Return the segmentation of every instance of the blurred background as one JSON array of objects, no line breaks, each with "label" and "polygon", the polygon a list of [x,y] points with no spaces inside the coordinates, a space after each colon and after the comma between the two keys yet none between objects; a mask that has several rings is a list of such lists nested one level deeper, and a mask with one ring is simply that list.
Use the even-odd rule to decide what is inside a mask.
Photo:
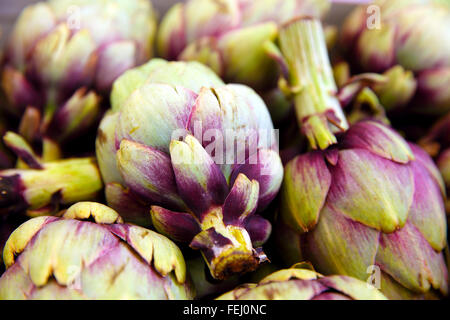
[{"label": "blurred background", "polygon": [[[0,0],[0,24],[2,32],[0,40],[0,44],[3,45],[12,27],[15,20],[22,9],[29,4],[32,3],[38,2],[38,0]],[[368,0],[334,0],[332,10],[325,21],[334,24],[339,24],[350,11],[354,4],[371,2]],[[181,0],[152,0],[153,5],[157,10],[160,17],[175,3]]]}]

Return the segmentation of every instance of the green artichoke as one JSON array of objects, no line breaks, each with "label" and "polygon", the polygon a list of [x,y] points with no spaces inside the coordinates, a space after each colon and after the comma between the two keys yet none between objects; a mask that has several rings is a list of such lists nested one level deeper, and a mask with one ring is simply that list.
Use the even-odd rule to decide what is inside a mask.
[{"label": "green artichoke", "polygon": [[141,67],[128,71],[114,83],[112,95],[112,110],[101,122],[97,138],[97,156],[102,176],[106,184],[106,198],[109,205],[123,213],[125,219],[148,224],[150,207],[152,223],[157,230],[175,240],[189,244],[191,248],[201,250],[214,278],[221,279],[254,269],[267,258],[260,248],[272,231],[269,221],[254,213],[263,211],[276,195],[282,182],[283,168],[277,152],[278,146],[269,113],[262,99],[251,89],[243,85],[226,85],[208,68],[197,62],[169,62],[155,58]]},{"label": "green artichoke", "polygon": [[193,292],[186,277],[186,268],[184,259],[180,250],[173,242],[161,235],[141,227],[122,223],[121,217],[113,210],[99,203],[87,202],[80,202],[69,208],[61,218],[45,216],[31,219],[23,224],[12,233],[5,246],[3,257],[7,269],[0,279],[0,299],[159,299],[192,299]]},{"label": "green artichoke", "polygon": [[[52,141],[60,145],[91,128],[98,120],[101,110],[101,97],[108,94],[114,80],[126,70],[143,63],[152,56],[153,39],[156,31],[156,23],[151,3],[146,0],[51,0],[27,6],[21,13],[10,36],[5,52],[1,74],[1,87],[7,99],[2,106],[11,115],[22,120],[21,128],[28,132],[31,126],[36,129],[29,142]],[[28,107],[34,107],[37,112],[31,120],[24,115]]]},{"label": "green artichoke", "polygon": [[292,268],[277,271],[267,276],[256,284],[246,284],[220,296],[216,300],[386,300],[386,297],[370,284],[352,277],[339,275],[324,276],[312,270],[299,266],[294,265]]},{"label": "green artichoke", "polygon": [[[450,110],[450,46],[450,6],[443,1],[429,0],[399,0],[395,1],[377,0],[369,5],[357,7],[349,16],[343,26],[341,41],[344,49],[348,51],[349,61],[353,62],[358,69],[362,70],[382,73],[394,66],[399,65],[415,74],[417,84],[417,88],[408,110],[421,113],[441,115]],[[396,86],[408,86],[408,84],[400,84],[405,80],[400,73],[396,76],[392,74]],[[401,103],[392,105],[396,107],[401,107],[405,105]]]},{"label": "green artichoke", "polygon": [[273,88],[276,84],[277,75],[279,71],[275,62],[268,54],[270,44],[276,40],[279,26],[295,17],[304,15],[318,17],[323,17],[330,7],[330,2],[326,0],[226,0],[190,0],[183,3],[179,3],[173,6],[162,20],[157,37],[157,45],[159,53],[164,58],[174,60],[195,60],[207,64],[219,75],[228,82],[236,82],[245,84],[257,89]]}]

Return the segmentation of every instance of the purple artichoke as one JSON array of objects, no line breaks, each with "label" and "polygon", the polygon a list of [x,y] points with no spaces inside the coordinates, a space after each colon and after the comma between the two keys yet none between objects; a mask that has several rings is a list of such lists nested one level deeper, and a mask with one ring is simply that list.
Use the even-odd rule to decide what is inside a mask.
[{"label": "purple artichoke", "polygon": [[7,269],[0,279],[0,299],[159,299],[192,299],[193,291],[186,277],[186,268],[184,259],[180,250],[173,242],[161,235],[141,227],[122,223],[121,217],[113,210],[101,204],[89,202],[80,202],[69,208],[61,218],[45,216],[34,218],[24,223],[11,234],[5,246],[3,257]]},{"label": "purple artichoke", "polygon": [[312,270],[302,267],[300,263],[299,266],[295,265],[291,268],[277,271],[267,276],[256,284],[246,284],[220,296],[216,300],[384,300],[387,298],[373,286],[360,280],[347,276],[340,275],[324,276]]},{"label": "purple artichoke", "polygon": [[344,274],[364,280],[368,278],[367,269],[373,265],[380,269],[381,290],[388,298],[406,298],[422,296],[446,295],[448,290],[447,269],[442,252],[446,246],[446,235],[447,229],[443,198],[445,191],[442,179],[431,158],[418,146],[407,142],[391,129],[377,122],[367,121],[355,124],[338,138],[338,144],[322,151],[316,151],[296,157],[286,165],[281,196],[282,200],[281,215],[283,221],[278,233],[279,245],[283,247],[285,259],[298,261],[306,259],[312,262],[319,272],[326,274]]},{"label": "purple artichoke", "polygon": [[[3,67],[1,74],[1,86],[7,99],[3,107],[12,115],[19,118],[24,115],[28,107],[34,107],[37,112],[30,111],[33,115],[33,126],[37,125],[36,134],[31,138],[39,141],[47,139],[57,143],[62,143],[90,128],[98,119],[101,111],[100,102],[102,95],[108,95],[114,80],[126,70],[143,63],[152,56],[152,46],[156,25],[153,9],[150,2],[146,0],[133,0],[129,1],[117,0],[51,0],[27,6],[23,11],[16,22],[5,51]],[[24,116],[22,128],[30,126],[30,119]]]},{"label": "purple artichoke", "polygon": [[[349,16],[343,25],[342,38],[342,47],[349,52],[349,60],[354,62],[356,67],[365,71],[384,72],[395,65],[400,65],[405,69],[413,72],[417,82],[417,87],[410,110],[416,112],[441,115],[450,110],[450,44],[450,6],[443,1],[431,0],[400,0],[394,1],[378,0],[369,5],[357,7]],[[394,82],[402,82],[406,79],[400,74],[393,79]],[[409,86],[397,83],[393,89]]]},{"label": "purple artichoke", "polygon": [[128,212],[123,218],[144,224],[150,208],[152,223],[157,230],[177,241],[189,244],[191,248],[201,250],[214,278],[222,279],[235,274],[253,270],[266,258],[260,247],[267,239],[271,230],[270,222],[254,213],[264,209],[276,195],[281,184],[283,169],[277,150],[277,143],[269,114],[263,101],[253,90],[243,85],[226,85],[208,68],[197,62],[169,62],[159,59],[154,59],[141,67],[128,71],[115,82],[112,94],[112,111],[102,120],[97,137],[97,156],[101,172],[106,185],[106,197],[108,204],[122,213]]},{"label": "purple artichoke", "polygon": [[379,270],[378,277],[381,284],[381,290],[386,296],[395,298],[439,294],[446,295],[448,290],[447,269],[442,252],[446,246],[446,221],[443,198],[445,193],[442,177],[429,156],[416,145],[409,144],[392,129],[376,121],[363,121],[344,127],[344,118],[334,131],[332,127],[342,112],[341,106],[335,95],[335,85],[320,24],[317,20],[301,19],[286,25],[280,32],[280,46],[289,74],[285,84],[295,103],[300,125],[304,127],[312,147],[317,150],[295,157],[286,165],[281,195],[280,219],[276,233],[281,254],[290,264],[309,259],[318,271],[324,274],[337,274],[351,276],[364,280],[369,278],[368,270]]},{"label": "purple artichoke", "polygon": [[158,31],[157,41],[158,51],[163,58],[174,60],[195,60],[207,64],[219,75],[228,82],[244,83],[256,89],[272,88],[276,85],[278,69],[276,64],[268,54],[271,46],[277,37],[278,27],[294,17],[306,15],[321,18],[328,10],[331,3],[327,0],[220,0],[190,0],[185,2],[174,5],[164,17]]}]

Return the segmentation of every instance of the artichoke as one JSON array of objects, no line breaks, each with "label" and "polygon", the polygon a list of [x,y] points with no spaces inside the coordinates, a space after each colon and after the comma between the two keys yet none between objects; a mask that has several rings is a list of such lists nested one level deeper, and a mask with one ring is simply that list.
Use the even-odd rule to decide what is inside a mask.
[{"label": "artichoke", "polygon": [[372,121],[365,121],[353,125],[339,137],[338,144],[322,151],[315,151],[296,157],[287,164],[281,194],[281,221],[277,234],[283,257],[290,263],[306,259],[312,262],[319,272],[326,274],[344,274],[364,280],[369,277],[367,273],[368,268],[374,265],[380,267],[381,291],[389,298],[405,298],[446,295],[448,290],[447,270],[443,253],[446,243],[447,228],[443,197],[445,193],[442,177],[428,154],[415,144],[408,143],[393,130],[382,124]]},{"label": "artichoke", "polygon": [[173,242],[161,235],[141,227],[122,223],[121,217],[113,210],[99,203],[87,202],[80,202],[69,208],[61,218],[45,216],[34,218],[24,223],[12,233],[5,246],[3,257],[7,269],[0,279],[0,299],[157,299],[192,299],[193,292],[186,278],[185,262],[180,250]]},{"label": "artichoke", "polygon": [[276,85],[278,69],[276,63],[269,55],[271,45],[276,40],[278,33],[278,27],[292,18],[304,15],[318,17],[323,17],[330,7],[330,2],[326,0],[226,0],[190,0],[184,3],[178,3],[171,8],[162,20],[157,37],[157,45],[159,53],[164,58],[174,60],[195,60],[207,64],[219,75],[228,82],[236,82],[245,84],[257,89],[263,89],[270,88]]},{"label": "artichoke", "polygon": [[277,271],[267,276],[256,284],[246,284],[220,296],[216,300],[386,300],[386,297],[373,286],[360,280],[347,276],[340,275],[324,276],[314,271],[304,267],[300,264],[287,269]]},{"label": "artichoke", "polygon": [[[357,7],[349,16],[344,23],[342,33],[342,47],[348,51],[349,60],[354,62],[356,67],[365,71],[384,72],[397,64],[414,73],[417,83],[417,87],[410,110],[416,112],[440,115],[450,110],[450,40],[450,7],[442,1],[430,0],[400,0],[396,1],[378,0],[367,6]],[[396,87],[408,87],[410,84],[400,84],[404,81],[411,81],[409,76],[405,77],[400,74],[396,75],[392,74]],[[379,19],[379,25],[371,25]],[[378,8],[378,14],[372,10],[374,8]],[[405,104],[393,105],[399,107]]]},{"label": "artichoke", "polygon": [[253,90],[243,85],[232,84],[226,85],[208,68],[197,62],[167,62],[161,59],[154,59],[144,65],[126,72],[114,84],[112,94],[112,111],[105,116],[100,125],[97,138],[97,156],[102,176],[106,184],[105,194],[108,204],[122,213],[128,212],[124,219],[145,224],[150,207],[152,223],[157,230],[177,241],[189,244],[191,248],[201,250],[214,278],[219,279],[255,269],[266,257],[260,248],[270,234],[271,226],[268,221],[255,213],[264,209],[277,194],[282,180],[283,168],[277,152],[278,147],[270,116],[263,101]]},{"label": "artichoke", "polygon": [[[152,46],[156,25],[153,9],[150,2],[146,0],[50,0],[28,6],[22,12],[15,25],[6,47],[1,75],[1,87],[6,98],[3,106],[10,115],[21,118],[23,122],[20,127],[29,132],[30,126],[39,128],[31,138],[39,142],[61,144],[91,128],[98,120],[101,110],[101,99],[103,95],[108,95],[113,81],[126,70],[143,63],[152,56]],[[33,107],[33,110],[26,111],[28,107]],[[31,117],[25,112],[32,113]]]},{"label": "artichoke", "polygon": [[334,130],[336,115],[342,114],[341,105],[334,94],[336,85],[333,78],[323,36],[319,22],[311,19],[302,19],[289,23],[280,33],[280,47],[289,69],[288,88],[293,96],[300,124],[306,127],[311,147],[318,149],[296,157],[287,163],[281,193],[280,217],[276,231],[281,256],[290,264],[309,259],[320,273],[352,276],[365,281],[369,277],[367,270],[378,267],[382,291],[388,298],[446,295],[448,290],[447,271],[443,251],[446,246],[446,220],[444,206],[445,188],[438,170],[426,152],[416,145],[407,142],[393,130],[380,122],[371,120],[357,122],[349,126],[340,125]]}]

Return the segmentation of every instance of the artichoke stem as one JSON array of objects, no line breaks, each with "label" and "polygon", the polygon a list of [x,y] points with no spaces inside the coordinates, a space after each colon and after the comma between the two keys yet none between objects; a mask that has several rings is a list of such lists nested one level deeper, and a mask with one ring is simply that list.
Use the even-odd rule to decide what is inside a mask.
[{"label": "artichoke stem", "polygon": [[[0,171],[0,211],[13,212],[17,211],[17,208],[30,210],[36,212],[43,209],[47,213],[49,206],[65,205],[75,203],[81,201],[87,201],[96,200],[102,190],[103,184],[101,178],[95,159],[91,158],[74,158],[45,163],[42,169],[10,169]],[[58,203],[53,203],[57,200]]]},{"label": "artichoke stem", "polygon": [[[346,130],[348,125],[340,104],[336,96],[337,89],[328,55],[323,28],[319,20],[308,18],[304,18],[291,21],[280,30],[279,38],[280,48],[289,70],[289,79],[287,79],[289,94],[293,99],[299,126],[306,135],[314,149],[324,149],[336,142],[335,133]],[[286,87],[281,89],[286,91]]]},{"label": "artichoke stem", "polygon": [[195,236],[190,244],[191,248],[200,250],[211,272],[212,277],[219,280],[224,280],[236,274],[242,274],[253,271],[262,263],[268,260],[261,248],[254,249],[249,235],[245,228],[235,225],[228,225],[224,223],[221,209],[217,208],[212,210],[204,217],[201,225],[202,231]]}]

